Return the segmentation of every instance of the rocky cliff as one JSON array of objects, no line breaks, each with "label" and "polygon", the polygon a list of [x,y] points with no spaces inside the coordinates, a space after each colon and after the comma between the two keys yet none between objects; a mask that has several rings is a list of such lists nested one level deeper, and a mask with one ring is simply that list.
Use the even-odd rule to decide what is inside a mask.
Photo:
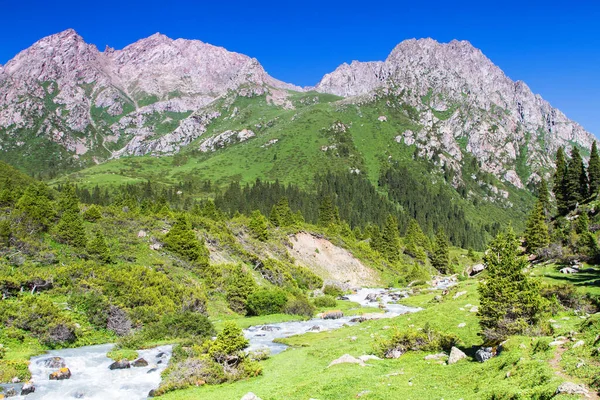
[{"label": "rocky cliff", "polygon": [[[422,128],[419,132],[408,131],[400,133],[398,140],[418,144],[421,153],[430,158],[443,148],[448,163],[452,166],[461,161],[464,151],[471,153],[482,163],[482,169],[504,178],[520,188],[524,183],[515,170],[520,167],[536,171],[552,165],[553,154],[559,146],[570,147],[576,144],[588,149],[595,138],[538,95],[533,94],[524,82],[511,80],[479,50],[466,41],[453,41],[444,45],[431,39],[413,40],[401,42],[384,61],[344,64],[325,76],[314,89],[321,92],[353,97],[352,101],[358,103],[377,97],[394,98],[395,102],[415,110]],[[534,180],[539,177],[534,173],[528,178]]]}]

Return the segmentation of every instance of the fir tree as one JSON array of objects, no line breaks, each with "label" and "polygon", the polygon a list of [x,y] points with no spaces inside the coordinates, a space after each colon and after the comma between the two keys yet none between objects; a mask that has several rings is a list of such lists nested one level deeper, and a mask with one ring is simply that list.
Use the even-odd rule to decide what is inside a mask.
[{"label": "fir tree", "polygon": [[61,190],[58,205],[58,209],[60,214],[67,212],[79,213],[79,199],[76,193],[75,188],[72,184],[68,183],[61,188]]},{"label": "fir tree", "polygon": [[330,196],[325,196],[321,202],[319,209],[318,220],[317,222],[319,226],[326,227],[332,224],[336,224],[336,211],[332,200]]},{"label": "fir tree", "polygon": [[58,241],[71,245],[75,247],[83,248],[86,246],[87,240],[82,218],[79,212],[75,212],[72,210],[64,211],[54,229],[54,232]]},{"label": "fir tree", "polygon": [[85,220],[89,222],[95,222],[103,217],[102,216],[102,215],[100,207],[96,205],[91,205],[91,206],[87,208],[83,215],[84,220]]},{"label": "fir tree", "polygon": [[556,154],[556,168],[555,173],[553,179],[553,192],[555,196],[558,210],[559,215],[566,215],[568,212],[568,202],[565,185],[566,181],[567,168],[567,164],[563,147],[559,147]]},{"label": "fir tree", "polygon": [[575,222],[575,229],[577,234],[582,234],[589,231],[589,218],[587,214],[587,212],[583,211],[578,217]]},{"label": "fir tree", "polygon": [[530,279],[527,274],[523,272],[528,265],[527,259],[519,255],[519,243],[513,231],[511,227],[507,231],[499,233],[489,246],[485,259],[488,274],[487,278],[479,282],[480,305],[478,314],[486,344],[490,345],[497,344],[510,335],[526,333],[532,326],[536,325],[544,305],[537,282]]},{"label": "fir tree", "polygon": [[194,232],[188,219],[185,214],[181,214],[171,229],[166,235],[164,241],[166,248],[179,254],[188,260],[200,264],[204,266],[208,264],[208,251],[203,242],[199,241]]},{"label": "fir tree", "polygon": [[540,184],[538,192],[538,199],[541,203],[543,207],[544,216],[545,216],[547,220],[550,215],[551,208],[550,197],[546,180],[542,177]]},{"label": "fir tree", "polygon": [[448,240],[443,229],[440,228],[437,233],[435,239],[434,247],[431,259],[432,266],[442,273],[445,274],[450,272],[450,268],[449,245]]},{"label": "fir tree", "polygon": [[405,245],[405,253],[421,261],[425,261],[427,257],[425,250],[427,250],[431,247],[429,239],[423,232],[420,226],[416,220],[412,219],[409,223],[404,241]]},{"label": "fir tree", "polygon": [[47,231],[55,216],[55,215],[49,196],[47,186],[41,183],[37,183],[29,186],[24,193],[19,199],[15,207],[16,211],[24,216],[26,221],[33,229],[28,229],[29,231],[36,230]]},{"label": "fir tree", "polygon": [[252,236],[261,241],[266,241],[268,238],[268,231],[267,226],[268,222],[265,216],[264,216],[257,210],[252,212],[250,221],[248,226],[252,234]]},{"label": "fir tree", "polygon": [[390,262],[394,262],[399,259],[400,251],[399,240],[398,225],[398,221],[393,215],[389,215],[386,221],[382,236],[382,253]]},{"label": "fir tree", "polygon": [[539,249],[546,247],[550,241],[548,230],[545,220],[544,207],[542,201],[538,199],[528,219],[525,234],[525,239],[527,251],[530,253],[534,253]]},{"label": "fir tree", "polygon": [[566,203],[568,210],[572,210],[587,197],[588,188],[587,183],[587,176],[583,162],[580,154],[578,148],[574,146],[571,152],[571,158],[568,164],[565,179],[564,189],[566,197]]},{"label": "fir tree", "polygon": [[89,253],[94,255],[98,257],[98,259],[104,263],[110,263],[112,260],[109,249],[104,236],[101,232],[97,231],[94,238],[89,242],[87,248]]},{"label": "fir tree", "polygon": [[294,225],[294,216],[289,206],[288,198],[282,197],[273,207],[269,218],[272,224],[278,227],[286,227]]},{"label": "fir tree", "polygon": [[589,187],[590,195],[596,196],[600,189],[600,158],[598,154],[597,146],[596,141],[594,141],[591,148],[591,152],[588,167],[588,175]]}]

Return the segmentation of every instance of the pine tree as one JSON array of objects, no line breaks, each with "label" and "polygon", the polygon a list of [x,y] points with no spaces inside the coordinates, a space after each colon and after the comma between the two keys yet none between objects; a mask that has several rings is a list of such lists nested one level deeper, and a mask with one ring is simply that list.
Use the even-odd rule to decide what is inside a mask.
[{"label": "pine tree", "polygon": [[94,255],[98,257],[98,259],[104,263],[110,263],[112,260],[109,249],[104,236],[100,231],[95,233],[95,237],[88,244],[87,248],[89,253]]},{"label": "pine tree", "polygon": [[569,211],[575,209],[577,205],[583,201],[587,196],[588,189],[587,182],[587,176],[583,162],[580,154],[578,148],[574,146],[571,152],[571,158],[568,163],[567,170],[565,177],[565,183],[564,187],[566,198],[566,204]]},{"label": "pine tree", "polygon": [[252,234],[252,236],[261,241],[266,241],[268,238],[268,231],[267,226],[268,222],[265,216],[263,216],[258,210],[254,210],[251,215],[251,219],[248,226]]},{"label": "pine tree", "polygon": [[60,214],[67,212],[79,213],[79,199],[76,193],[75,188],[72,184],[68,183],[61,187],[61,190],[58,205],[58,209]]},{"label": "pine tree", "polygon": [[589,231],[589,218],[587,214],[587,212],[583,211],[578,217],[575,222],[575,229],[577,234],[582,234]]},{"label": "pine tree", "polygon": [[384,228],[382,236],[382,253],[390,262],[394,262],[399,259],[400,251],[399,238],[398,227],[398,223],[397,218],[390,214],[387,218],[385,227]]},{"label": "pine tree", "polygon": [[444,231],[441,227],[437,233],[435,239],[434,247],[431,259],[432,266],[442,273],[445,274],[450,272],[449,243]]},{"label": "pine tree", "polygon": [[[47,231],[55,217],[55,215],[49,196],[48,190],[45,184],[37,183],[29,186],[24,193],[19,199],[15,207],[16,211],[24,216],[26,221],[34,230]],[[30,231],[33,229],[27,229]]]},{"label": "pine tree", "polygon": [[[333,204],[333,202],[330,196],[325,196],[322,201],[319,208],[318,221],[318,226],[326,227],[332,224],[336,224],[336,209]],[[337,218],[339,220],[339,214]]]},{"label": "pine tree", "polygon": [[102,213],[100,207],[96,205],[91,205],[91,206],[87,208],[83,215],[84,220],[88,221],[89,222],[95,222],[100,219],[102,218]]},{"label": "pine tree", "polygon": [[203,266],[208,265],[208,251],[203,243],[197,238],[195,233],[191,226],[191,224],[185,214],[181,214],[177,219],[170,231],[166,235],[164,241],[166,248],[179,254],[188,260],[199,264]]},{"label": "pine tree", "polygon": [[59,220],[54,229],[54,232],[58,241],[71,245],[75,247],[83,248],[86,246],[87,240],[82,218],[80,214],[71,210],[63,212]]},{"label": "pine tree", "polygon": [[497,344],[510,335],[525,333],[532,326],[537,324],[540,314],[543,310],[543,302],[537,281],[532,281],[524,271],[528,264],[526,258],[519,255],[519,242],[511,227],[507,231],[499,233],[489,246],[485,259],[488,274],[487,278],[479,282],[480,305],[478,314],[486,344],[490,345]]},{"label": "pine tree", "polygon": [[547,226],[545,221],[544,208],[541,200],[538,200],[535,205],[528,219],[525,234],[526,248],[529,253],[534,253],[539,249],[548,246],[550,240]]},{"label": "pine tree", "polygon": [[553,179],[553,192],[555,196],[557,204],[558,212],[561,215],[566,215],[568,212],[566,189],[565,184],[566,184],[567,164],[565,155],[563,147],[559,147],[556,154],[556,168],[555,173]]},{"label": "pine tree", "polygon": [[294,225],[294,215],[289,207],[289,203],[287,198],[283,197],[273,207],[271,211],[270,218],[271,223],[275,226],[280,227],[288,227]]},{"label": "pine tree", "polygon": [[541,203],[543,207],[544,215],[547,219],[549,218],[551,209],[550,197],[546,180],[542,177],[540,184],[538,192],[538,199]]},{"label": "pine tree", "polygon": [[590,195],[597,195],[600,189],[600,158],[598,154],[597,146],[596,141],[594,141],[591,148],[591,152],[588,167],[588,175],[589,187]]},{"label": "pine tree", "polygon": [[405,253],[421,261],[425,261],[427,257],[425,250],[429,250],[431,248],[431,244],[429,239],[422,231],[420,226],[416,220],[412,219],[409,223],[406,233],[404,241],[405,245]]}]

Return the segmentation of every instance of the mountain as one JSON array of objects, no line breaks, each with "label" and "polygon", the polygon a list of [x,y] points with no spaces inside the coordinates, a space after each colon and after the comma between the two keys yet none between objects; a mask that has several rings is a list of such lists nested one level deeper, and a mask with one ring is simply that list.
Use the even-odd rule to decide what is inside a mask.
[{"label": "mountain", "polygon": [[553,164],[552,157],[559,146],[569,147],[574,143],[589,150],[594,137],[539,96],[534,94],[524,82],[511,80],[479,50],[466,41],[453,41],[447,44],[441,44],[431,39],[412,40],[399,43],[384,62],[354,62],[342,65],[322,79],[315,87],[316,91],[356,98],[355,103],[378,96],[392,96],[418,111],[419,132],[405,131],[398,138],[408,144],[417,143],[420,151],[430,157],[442,147],[453,163],[462,161],[461,148],[476,156],[485,170],[503,177],[520,188],[524,184],[523,179],[539,178],[519,176],[516,170],[525,166],[534,171],[543,169]]},{"label": "mountain", "polygon": [[[453,174],[452,186],[465,185],[465,165],[472,157],[483,171],[518,188],[537,181],[553,164],[552,156],[559,146],[579,146],[587,151],[595,138],[528,88],[523,82],[513,82],[479,50],[466,41],[442,44],[430,39],[403,41],[393,50],[385,61],[345,63],[328,74],[313,88],[302,88],[273,79],[255,59],[195,40],[171,39],[158,33],[119,50],[107,48],[102,52],[86,42],[72,29],[39,40],[0,69],[0,158],[30,171],[42,169],[56,171],[72,170],[128,155],[168,155],[191,150],[212,156],[231,150],[233,144],[261,138],[278,141],[285,133],[296,132],[300,152],[312,152],[307,159],[319,159],[325,151],[347,160],[343,166],[377,176],[376,165],[389,156],[387,147],[410,148],[411,157],[422,158]],[[381,129],[395,133],[390,137],[379,136],[375,141],[383,141],[379,154],[367,154],[357,143],[372,131]],[[353,135],[353,144],[349,147],[333,136]],[[352,161],[335,149],[344,147],[355,156]],[[266,174],[271,177],[294,180],[284,173]],[[372,112],[378,114],[367,122],[362,116]],[[306,135],[313,129],[320,140]],[[327,163],[340,164],[338,159]]]}]

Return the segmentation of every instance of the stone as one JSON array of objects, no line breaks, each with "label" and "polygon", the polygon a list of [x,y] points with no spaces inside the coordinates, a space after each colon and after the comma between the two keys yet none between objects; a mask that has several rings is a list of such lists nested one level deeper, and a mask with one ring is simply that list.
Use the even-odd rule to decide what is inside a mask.
[{"label": "stone", "polygon": [[21,389],[21,396],[27,395],[31,393],[35,392],[35,387],[32,381],[29,381],[25,383]]},{"label": "stone", "polygon": [[475,358],[477,361],[482,363],[488,360],[497,355],[497,349],[492,347],[483,347],[479,349],[478,349],[475,354]]},{"label": "stone", "polygon": [[328,368],[339,364],[348,363],[353,364],[357,364],[361,366],[366,366],[365,362],[352,356],[348,354],[345,354],[339,358],[332,361],[328,366]]},{"label": "stone", "polygon": [[358,357],[360,361],[366,362],[370,360],[380,360],[382,359],[374,355],[363,355]]},{"label": "stone", "polygon": [[131,366],[136,367],[145,367],[149,365],[147,361],[143,358],[140,358],[131,363]]},{"label": "stone", "polygon": [[71,377],[71,372],[68,368],[64,367],[66,368],[62,368],[57,371],[53,372],[49,375],[49,380],[61,380],[70,379]]},{"label": "stone", "polygon": [[250,392],[246,394],[240,399],[243,400],[261,400],[258,396],[251,392]]},{"label": "stone", "polygon": [[585,341],[581,340],[577,341],[572,347],[573,348],[577,348],[585,345]]},{"label": "stone", "polygon": [[477,306],[473,306],[469,311],[469,312],[474,313],[478,312],[478,308]]},{"label": "stone", "polygon": [[580,272],[578,271],[580,270],[576,269],[570,267],[567,267],[560,269],[560,272],[564,274],[572,274]]},{"label": "stone", "polygon": [[582,385],[577,384],[570,382],[564,382],[557,388],[556,393],[557,394],[568,394],[573,395],[578,394],[587,395],[589,394],[589,390]]},{"label": "stone", "polygon": [[123,369],[127,369],[131,367],[131,365],[129,361],[127,360],[120,360],[112,363],[109,367],[110,370]]},{"label": "stone", "polygon": [[334,310],[330,311],[327,311],[322,314],[322,318],[327,320],[328,319],[339,319],[343,317],[343,312],[339,310]]},{"label": "stone", "polygon": [[5,393],[4,393],[7,398],[12,397],[14,397],[18,395],[18,394],[17,390],[13,387],[9,388],[8,388]]},{"label": "stone", "polygon": [[466,327],[466,323],[459,323],[457,327],[460,328]]},{"label": "stone", "polygon": [[11,383],[16,384],[16,383],[20,383],[21,382],[20,378],[16,377],[13,377],[11,381]]},{"label": "stone", "polygon": [[456,293],[453,297],[453,299],[456,299],[462,296],[467,294],[467,291],[460,291]]},{"label": "stone", "polygon": [[466,358],[467,357],[465,353],[459,349],[453,346],[451,349],[447,363],[448,363],[448,365],[454,364],[459,361]]},{"label": "stone", "polygon": [[448,356],[444,353],[438,353],[436,354],[431,354],[424,357],[424,360],[439,360],[439,359],[447,357]]}]

